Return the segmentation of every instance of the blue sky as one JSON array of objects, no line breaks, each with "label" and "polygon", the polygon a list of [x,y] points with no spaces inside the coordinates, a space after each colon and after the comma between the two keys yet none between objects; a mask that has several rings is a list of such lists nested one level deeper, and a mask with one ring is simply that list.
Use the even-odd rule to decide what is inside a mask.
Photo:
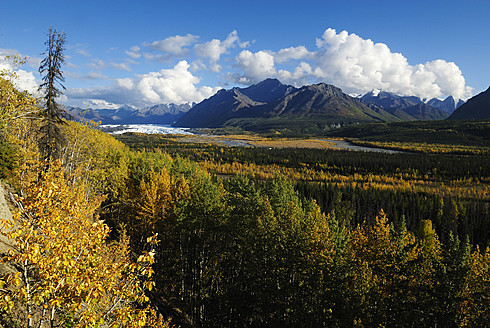
[{"label": "blue sky", "polygon": [[[212,95],[220,88],[243,87],[270,77],[298,86],[311,83],[327,82],[342,88],[344,92],[359,94],[378,89],[427,98],[452,96],[467,98],[487,89],[490,83],[490,1],[429,1],[239,1],[91,1],[11,1],[1,0],[0,21],[0,55],[17,52],[32,59],[19,72],[19,86],[33,91],[40,78],[37,69],[49,26],[65,32],[67,36],[67,61],[63,67],[67,89],[62,101],[67,104],[85,107],[115,107],[125,104],[139,107],[160,103],[199,101]],[[9,64],[0,60],[0,69]]]}]

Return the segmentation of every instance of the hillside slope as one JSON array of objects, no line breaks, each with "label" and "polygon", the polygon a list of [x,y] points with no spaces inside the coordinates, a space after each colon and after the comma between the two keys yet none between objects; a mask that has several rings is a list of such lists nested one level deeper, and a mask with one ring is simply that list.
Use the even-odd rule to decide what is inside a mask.
[{"label": "hillside slope", "polygon": [[490,119],[490,86],[487,90],[473,97],[453,112],[448,119],[455,120],[471,120],[475,119],[477,120],[486,119]]}]

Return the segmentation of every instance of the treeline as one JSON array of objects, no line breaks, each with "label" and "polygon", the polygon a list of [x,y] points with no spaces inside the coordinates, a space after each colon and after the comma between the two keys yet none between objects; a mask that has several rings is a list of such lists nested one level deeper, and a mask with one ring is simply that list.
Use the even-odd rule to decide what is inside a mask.
[{"label": "treeline", "polygon": [[334,137],[341,137],[358,138],[363,140],[387,142],[428,143],[446,145],[456,145],[477,146],[486,148],[490,147],[490,121],[486,120],[482,120],[478,121],[474,120],[463,121],[457,120],[435,120],[431,121],[392,122],[388,123],[369,123],[346,126],[339,129],[328,131],[326,135]]},{"label": "treeline", "polygon": [[480,146],[458,145],[436,144],[405,142],[395,142],[391,141],[387,142],[379,141],[363,141],[356,139],[348,138],[349,141],[356,145],[367,147],[374,147],[415,153],[436,154],[440,153],[442,154],[465,155],[488,155],[490,151],[490,146]]},{"label": "treeline", "polygon": [[424,220],[431,219],[435,228],[443,243],[447,243],[451,235],[456,236],[463,240],[468,237],[471,243],[484,248],[490,245],[490,202],[479,199],[467,199],[447,197],[432,193],[421,193],[402,190],[380,189],[366,189],[360,186],[351,186],[333,183],[300,181],[296,183],[296,188],[303,199],[315,199],[323,212],[328,213],[335,212],[347,226],[354,227],[366,220],[370,223],[380,208],[384,209],[391,221],[397,224],[404,222],[409,230],[416,232],[420,224]]}]

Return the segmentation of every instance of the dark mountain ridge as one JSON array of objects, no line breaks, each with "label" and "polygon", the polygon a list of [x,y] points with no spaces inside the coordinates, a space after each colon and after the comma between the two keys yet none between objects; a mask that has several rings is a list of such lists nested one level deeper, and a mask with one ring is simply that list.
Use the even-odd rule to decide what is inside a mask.
[{"label": "dark mountain ridge", "polygon": [[237,88],[241,93],[254,100],[260,102],[270,102],[281,98],[297,90],[298,89],[294,87],[289,85],[284,85],[277,79],[268,78],[267,79],[243,89]]},{"label": "dark mountain ridge", "polygon": [[234,88],[230,90],[221,90],[211,97],[203,101],[196,105],[178,120],[175,124],[175,126],[189,127],[221,127],[227,120],[238,117],[248,116],[252,117],[255,116],[252,110],[258,107],[265,105],[266,103],[253,100],[241,93],[239,88]]},{"label": "dark mountain ridge", "polygon": [[209,128],[220,127],[230,120],[235,118],[252,117],[263,117],[268,103],[272,103],[281,99],[297,89],[292,86],[282,84],[278,79],[267,79],[259,83],[245,88],[240,88],[236,87],[229,90],[221,89],[214,95],[196,105],[178,120],[174,126],[191,127],[205,127]]},{"label": "dark mountain ridge", "polygon": [[455,120],[485,120],[490,119],[490,86],[487,90],[471,98],[464,104],[454,111],[448,119]]},{"label": "dark mountain ridge", "polygon": [[296,88],[292,86],[283,84],[276,79],[268,79],[246,88],[235,88],[228,90],[221,90],[213,96],[196,105],[178,120],[174,125],[179,127],[208,128],[221,127],[231,120],[236,119],[261,119],[274,118],[291,121],[297,118],[305,118],[310,120],[327,119],[341,122],[348,120],[373,122],[378,121],[397,120],[394,116],[379,108],[375,108],[357,99],[347,95],[340,89],[334,86],[323,83]]},{"label": "dark mountain ridge", "polygon": [[410,107],[404,108],[402,110],[417,120],[440,120],[444,119],[448,117],[448,113],[439,109],[424,103],[420,103]]},{"label": "dark mountain ridge", "polygon": [[279,116],[319,117],[351,117],[369,120],[385,120],[389,114],[385,112],[377,112],[357,99],[343,93],[341,89],[321,82],[320,84],[308,85],[298,89],[293,93],[289,94],[278,102],[269,106],[266,114],[270,117]]},{"label": "dark mountain ridge", "polygon": [[443,100],[437,98],[433,98],[427,101],[415,96],[402,96],[394,93],[383,91],[376,91],[372,91],[367,93],[361,97],[361,101],[379,106],[385,109],[401,109],[424,103],[450,114],[456,109],[466,102],[460,99],[456,100],[452,95]]}]

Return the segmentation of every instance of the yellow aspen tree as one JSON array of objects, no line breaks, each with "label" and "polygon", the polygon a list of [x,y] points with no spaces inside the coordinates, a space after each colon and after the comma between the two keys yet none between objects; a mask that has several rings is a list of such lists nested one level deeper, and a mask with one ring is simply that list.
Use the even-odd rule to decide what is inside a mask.
[{"label": "yellow aspen tree", "polygon": [[171,203],[171,194],[172,184],[170,176],[164,166],[159,172],[155,172],[153,168],[149,171],[146,179],[141,180],[140,185],[140,192],[138,218],[138,225],[146,231],[156,231],[156,226],[158,222],[166,217]]},{"label": "yellow aspen tree", "polygon": [[[9,124],[16,120],[35,117],[41,110],[36,99],[36,98],[24,91],[23,92],[18,90],[15,83],[17,76],[15,70],[8,70],[4,69],[0,71],[0,130],[6,129]],[[8,56],[6,58],[14,69],[22,65],[26,62],[26,59],[15,56]]]},{"label": "yellow aspen tree", "polygon": [[[350,283],[353,287],[352,294],[357,295],[357,302],[360,302],[359,307],[364,313],[364,320],[365,324],[380,322],[395,324],[392,320],[398,320],[389,313],[397,306],[396,302],[400,299],[407,302],[412,299],[410,292],[410,282],[413,278],[410,268],[419,255],[419,251],[416,241],[415,236],[404,227],[397,233],[389,223],[386,215],[382,209],[372,225],[364,224],[353,231],[349,245],[349,253],[354,265],[352,269]],[[408,309],[397,309],[402,312]]]},{"label": "yellow aspen tree", "polygon": [[68,173],[76,169],[81,170],[80,178],[88,180],[92,189],[96,192],[101,192],[105,194],[109,194],[113,197],[117,197],[124,187],[125,181],[128,178],[127,157],[128,148],[111,136],[96,129],[98,125],[92,122],[83,123],[68,121],[61,126],[61,131],[65,138],[66,144],[61,150],[61,154],[62,164]]},{"label": "yellow aspen tree", "polygon": [[464,303],[461,306],[462,314],[464,318],[462,321],[462,327],[481,327],[490,325],[490,248],[486,247],[485,251],[481,251],[478,246],[477,246],[470,256],[469,263],[470,270],[466,278],[466,282],[467,288],[466,292],[468,296]]}]

